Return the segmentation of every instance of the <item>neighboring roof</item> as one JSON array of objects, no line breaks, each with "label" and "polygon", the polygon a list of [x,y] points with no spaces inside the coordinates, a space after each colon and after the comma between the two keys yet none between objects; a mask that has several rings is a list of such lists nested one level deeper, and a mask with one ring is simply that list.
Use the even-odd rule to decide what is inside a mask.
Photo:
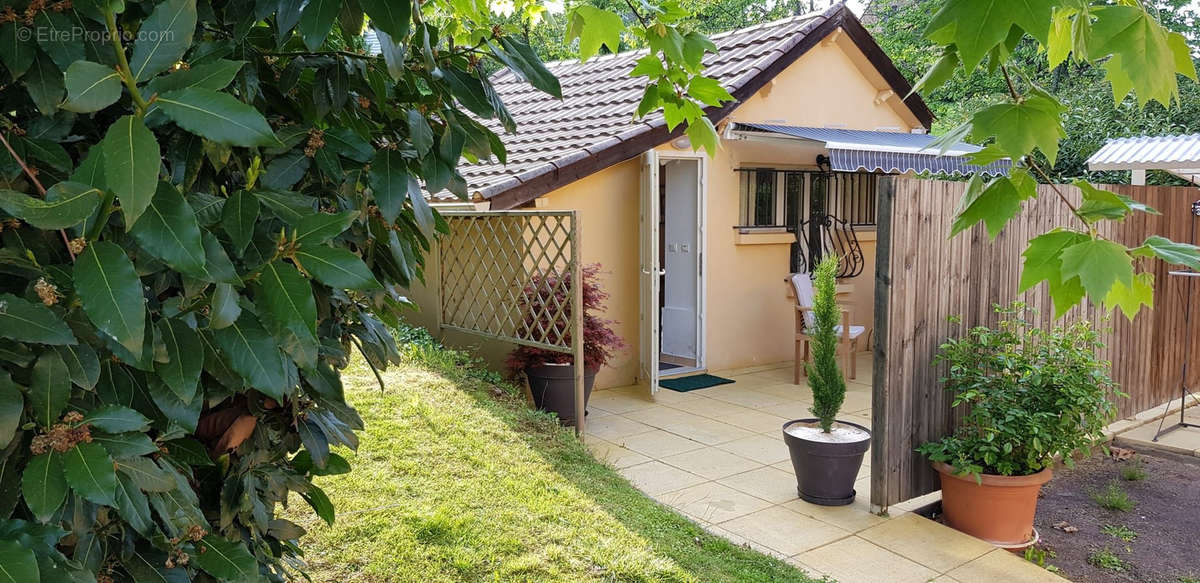
[{"label": "neighboring roof", "polygon": [[822,144],[828,150],[833,170],[851,172],[858,171],[900,173],[911,172],[944,172],[950,174],[969,174],[979,172],[989,174],[1007,174],[1011,167],[1011,160],[1000,160],[984,166],[971,164],[966,155],[983,150],[980,146],[962,142],[954,142],[943,149],[937,136],[925,134],[808,127],[751,123],[737,123],[732,130],[736,133],[745,136],[756,134]]},{"label": "neighboring roof", "polygon": [[[496,73],[491,80],[517,123],[517,134],[503,136],[508,155],[507,164],[490,161],[459,166],[471,192],[491,201],[492,209],[511,208],[682,135],[683,127],[668,131],[660,113],[635,121],[633,117],[647,79],[628,76],[636,60],[647,53],[643,50],[598,57],[581,64],[576,60],[546,64],[563,86],[562,101],[540,92],[507,70]],[[705,56],[705,73],[719,80],[736,100],[724,106],[707,110],[711,121],[718,122],[831,32],[840,27],[875,66],[897,95],[908,96],[903,100],[924,125],[931,125],[933,114],[900,73],[849,9],[840,3],[823,12],[797,16],[711,37],[720,52]],[[502,130],[494,119],[484,122],[498,134]]]},{"label": "neighboring roof", "polygon": [[1200,173],[1200,134],[1173,136],[1146,136],[1111,139],[1087,160],[1089,171],[1115,170],[1154,169],[1167,171],[1195,183]]}]

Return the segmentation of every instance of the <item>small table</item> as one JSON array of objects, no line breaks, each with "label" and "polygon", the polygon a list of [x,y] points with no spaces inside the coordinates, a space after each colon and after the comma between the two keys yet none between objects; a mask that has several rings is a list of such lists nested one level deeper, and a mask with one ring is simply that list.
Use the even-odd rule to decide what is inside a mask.
[{"label": "small table", "polygon": [[[1168,271],[1171,276],[1187,278],[1187,297],[1183,297],[1185,334],[1184,341],[1184,358],[1181,366],[1180,395],[1181,404],[1179,422],[1165,428],[1163,426],[1167,418],[1165,414],[1160,422],[1159,427],[1152,441],[1157,442],[1161,436],[1178,428],[1200,428],[1200,424],[1186,423],[1185,418],[1186,407],[1184,404],[1187,396],[1192,393],[1187,388],[1187,376],[1189,361],[1189,357],[1191,353],[1191,329],[1190,320],[1192,288],[1193,281],[1200,276],[1200,272],[1188,270]],[[1166,407],[1169,412],[1170,400]],[[1181,288],[1180,294],[1184,293]],[[1193,400],[1197,398],[1193,395]]]}]

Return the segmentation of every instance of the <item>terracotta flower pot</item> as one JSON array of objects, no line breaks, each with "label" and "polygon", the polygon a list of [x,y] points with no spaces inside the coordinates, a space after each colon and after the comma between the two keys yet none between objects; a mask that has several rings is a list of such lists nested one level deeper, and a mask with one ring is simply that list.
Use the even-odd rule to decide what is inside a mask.
[{"label": "terracotta flower pot", "polygon": [[953,467],[936,461],[933,465],[940,475],[942,490],[942,506],[946,522],[951,527],[996,545],[1004,547],[1020,547],[1035,542],[1033,525],[1040,487],[1051,479],[1052,473],[1049,467],[1033,475],[1017,476],[981,475],[979,483],[972,475],[955,475]]}]

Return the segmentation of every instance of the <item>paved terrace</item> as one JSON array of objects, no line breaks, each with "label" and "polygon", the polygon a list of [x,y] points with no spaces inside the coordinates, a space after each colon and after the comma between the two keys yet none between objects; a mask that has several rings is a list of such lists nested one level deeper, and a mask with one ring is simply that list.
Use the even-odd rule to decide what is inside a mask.
[{"label": "paved terrace", "polygon": [[[904,504],[892,507],[887,518],[869,513],[869,451],[856,485],[859,497],[851,506],[821,507],[798,499],[795,479],[780,428],[786,420],[810,415],[811,391],[806,385],[791,385],[792,365],[780,366],[713,372],[736,383],[684,393],[663,389],[651,400],[644,385],[597,391],[591,397],[587,427],[589,448],[652,498],[683,513],[715,534],[786,560],[816,576],[826,575],[842,583],[897,583],[1064,582],[1059,577],[1011,553],[910,512]],[[858,379],[849,383],[842,418],[871,426],[870,356],[860,353]]]}]

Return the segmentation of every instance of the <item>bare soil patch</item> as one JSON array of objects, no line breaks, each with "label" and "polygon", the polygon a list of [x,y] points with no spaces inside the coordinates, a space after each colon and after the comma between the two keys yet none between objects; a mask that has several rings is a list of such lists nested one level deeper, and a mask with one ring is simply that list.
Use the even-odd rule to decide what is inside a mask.
[{"label": "bare soil patch", "polygon": [[1138,452],[1130,459],[1119,460],[1098,455],[1078,463],[1075,469],[1061,469],[1043,491],[1036,515],[1036,526],[1043,539],[1038,547],[1047,551],[1045,562],[1061,570],[1061,574],[1078,583],[1200,583],[1200,459],[1155,452]]}]

